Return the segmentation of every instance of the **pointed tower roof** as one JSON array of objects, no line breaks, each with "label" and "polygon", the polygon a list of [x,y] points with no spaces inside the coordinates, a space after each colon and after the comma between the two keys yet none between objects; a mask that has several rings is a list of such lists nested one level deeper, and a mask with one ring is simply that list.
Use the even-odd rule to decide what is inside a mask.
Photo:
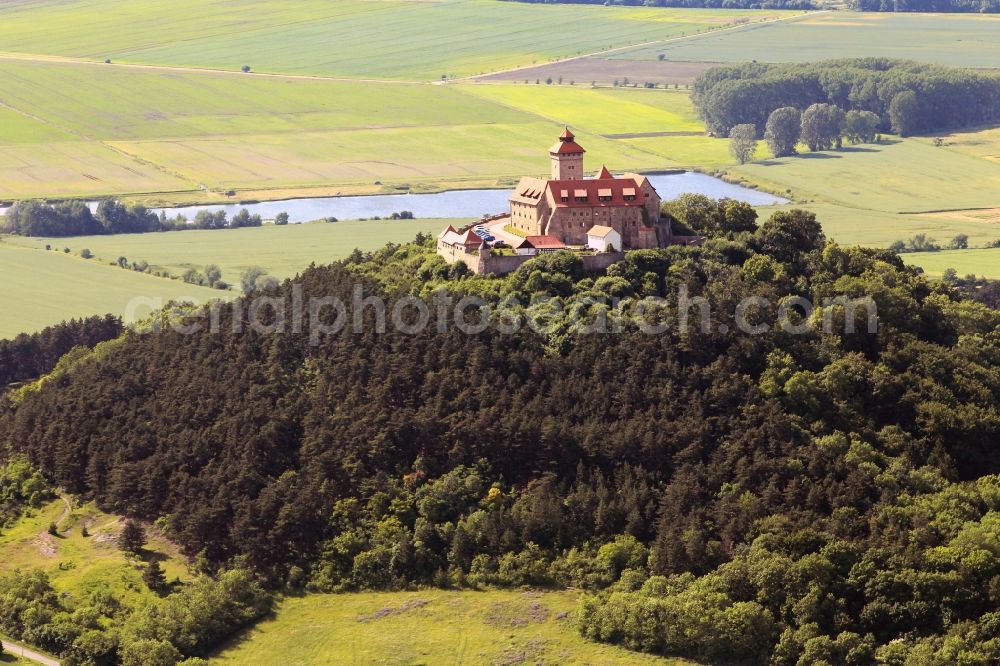
[{"label": "pointed tower roof", "polygon": [[559,141],[550,150],[550,154],[554,155],[577,154],[582,154],[586,152],[580,145],[575,142],[575,136],[567,126],[559,137]]},{"label": "pointed tower roof", "polygon": [[604,165],[597,177],[599,179],[613,179],[614,177]]}]

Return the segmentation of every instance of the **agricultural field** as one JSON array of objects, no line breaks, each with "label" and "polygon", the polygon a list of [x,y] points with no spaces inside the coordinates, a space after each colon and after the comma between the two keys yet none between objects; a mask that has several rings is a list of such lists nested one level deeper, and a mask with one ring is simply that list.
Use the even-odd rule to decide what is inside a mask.
[{"label": "agricultural field", "polygon": [[[20,1],[3,3],[0,20],[4,27],[0,51],[80,58],[90,60],[236,70],[247,64],[257,71],[342,77],[429,80],[480,74],[731,26],[741,20],[780,16],[783,12],[521,4],[488,0],[446,0],[439,2],[413,2],[389,0],[311,2],[304,0],[276,3],[257,0],[236,4],[223,0],[153,0],[137,5],[127,0],[98,0],[86,3]],[[517,26],[499,37],[498,26]]]},{"label": "agricultural field", "polygon": [[[955,269],[960,277],[970,274],[995,279],[1000,279],[1000,248],[988,249],[950,250],[944,250],[937,252],[910,253],[902,255],[903,260],[908,264],[919,266],[929,275],[933,277],[939,277],[949,268]],[[997,235],[1000,237],[1000,228]]]},{"label": "agricultural field", "polygon": [[[6,112],[19,122],[0,131],[0,200],[47,196],[94,197],[127,193],[148,203],[225,199],[226,190],[294,194],[294,189],[321,188],[325,194],[380,190],[376,183],[406,183],[425,190],[458,184],[495,185],[499,179],[547,171],[545,151],[566,121],[583,129],[591,159],[617,169],[663,168],[677,165],[657,155],[585,132],[628,132],[632,123],[615,111],[621,103],[651,131],[699,131],[687,95],[675,92],[538,86],[441,86],[310,80],[203,72],[150,71],[97,64],[30,62],[0,57],[0,99],[20,113]],[[559,104],[571,111],[563,119],[552,113]],[[574,116],[579,102],[593,111]]]},{"label": "agricultural field", "polygon": [[593,88],[588,84],[569,85],[569,80],[562,85],[517,84],[513,85],[485,84],[461,86],[465,92],[495,104],[503,105],[573,127],[575,131],[580,130],[605,136],[638,133],[678,132],[697,134],[704,134],[704,125],[698,118],[688,95],[682,92],[616,88]]},{"label": "agricultural field", "polygon": [[[339,183],[422,184],[459,184],[468,179],[478,180],[488,175],[492,181],[549,171],[547,151],[562,130],[556,123],[530,122],[521,124],[433,126],[415,128],[362,130],[346,132],[316,132],[293,135],[240,135],[221,140],[214,138],[113,143],[116,148],[143,161],[166,165],[189,180],[197,180],[215,190],[243,190],[265,187],[271,189]],[[612,169],[638,168],[651,169],[666,165],[663,157],[630,149],[610,140],[580,132],[593,164],[605,163]]]},{"label": "agricultural field", "polygon": [[1000,165],[921,140],[892,140],[882,144],[846,147],[839,151],[805,152],[795,157],[763,160],[755,163],[727,168],[728,172],[792,199],[795,206],[816,210],[829,235],[839,242],[886,246],[897,240],[904,240],[917,233],[927,233],[945,242],[958,233],[968,234],[970,245],[981,245],[1000,237],[1000,226],[970,217],[963,209],[980,208],[988,209],[1000,206]]},{"label": "agricultural field", "polygon": [[[409,242],[419,233],[438,234],[448,223],[457,224],[454,220],[419,219],[415,220],[350,221],[332,223],[295,224],[284,226],[266,225],[262,227],[225,230],[191,230],[160,233],[78,237],[70,239],[54,239],[9,237],[6,242],[24,248],[39,249],[50,243],[72,242],[74,246],[87,247],[96,257],[89,261],[107,264],[124,255],[129,261],[147,261],[152,271],[161,271],[180,276],[188,267],[200,270],[207,264],[216,264],[222,269],[223,279],[231,284],[238,283],[239,275],[250,266],[261,266],[278,279],[292,277],[314,262],[320,266],[347,257],[356,247],[365,251],[373,250],[389,242]],[[177,283],[160,279],[168,285]]]},{"label": "agricultural field", "polygon": [[619,51],[599,58],[627,60],[658,60],[662,53],[667,61],[703,62],[810,62],[834,58],[873,56],[912,59],[946,65],[991,68],[1000,67],[1000,16],[988,14],[924,14],[862,13],[836,11],[813,14],[780,22],[752,24],[734,30]]},{"label": "agricultural field", "polygon": [[[70,594],[77,599],[83,599],[95,590],[110,590],[128,604],[152,594],[142,582],[140,561],[126,558],[117,545],[116,538],[122,526],[120,518],[102,512],[91,503],[80,504],[68,497],[55,500],[36,510],[31,510],[11,526],[0,531],[0,576],[19,569],[39,568],[46,571],[56,591]],[[185,561],[174,546],[154,529],[148,529],[144,560],[158,559],[168,581],[190,579]],[[58,536],[49,535],[48,528],[51,522],[58,526]],[[86,538],[81,531],[85,526],[88,532]]]},{"label": "agricultural field", "polygon": [[[112,313],[128,318],[129,304],[134,298],[140,297],[163,303],[173,299],[193,299],[203,303],[211,299],[232,297],[233,293],[209,289],[110,266],[103,262],[82,259],[75,254],[86,247],[74,239],[60,239],[57,248],[70,247],[74,254],[66,254],[60,251],[47,251],[13,245],[5,239],[0,241],[0,273],[4,286],[0,294],[0,338],[8,338],[22,332],[33,332],[66,319],[97,314]],[[149,316],[150,307],[136,307],[134,314],[138,319]]]},{"label": "agricultural field", "polygon": [[487,664],[558,664],[562,666],[683,666],[694,662],[659,658],[585,640],[578,634],[574,618],[580,592],[568,591],[550,592],[494,591],[488,592],[427,590],[418,592],[312,595],[284,600],[273,619],[263,621],[209,661],[212,665],[303,666],[379,664],[383,666],[408,666],[418,664],[453,666]]}]

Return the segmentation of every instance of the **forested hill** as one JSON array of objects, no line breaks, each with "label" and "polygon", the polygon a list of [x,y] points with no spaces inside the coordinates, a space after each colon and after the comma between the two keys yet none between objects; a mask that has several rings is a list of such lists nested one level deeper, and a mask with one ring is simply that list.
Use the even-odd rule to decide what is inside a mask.
[{"label": "forested hill", "polygon": [[[250,310],[239,303],[219,306],[219,333],[132,332],[79,360],[57,378],[20,393],[0,419],[3,446],[25,454],[65,491],[95,497],[105,509],[160,521],[174,538],[206,566],[235,562],[262,572],[273,585],[324,591],[410,586],[577,585],[596,593],[582,609],[582,630],[593,638],[712,662],[841,664],[902,663],[908,653],[951,664],[950,650],[983,658],[966,663],[997,663],[1000,550],[1000,468],[1000,314],[926,281],[888,252],[828,244],[810,213],[779,213],[755,230],[753,210],[738,203],[705,203],[675,212],[688,227],[716,235],[704,247],[632,252],[602,275],[585,274],[577,257],[564,253],[539,257],[506,278],[476,278],[443,263],[427,239],[310,270],[269,295],[292,303],[296,293],[353,300],[352,285],[361,282],[368,294],[429,294],[440,287],[493,300],[551,295],[565,305],[584,305],[590,322],[606,312],[599,297],[675,296],[681,284],[712,302],[712,327],[651,335],[613,314],[621,331],[587,334],[572,329],[567,313],[551,315],[545,328],[463,334],[451,326],[378,333],[370,310],[366,326],[308,340],[318,326],[278,334],[232,329]],[[814,300],[843,293],[877,300],[878,334],[721,333],[741,297],[799,295]]]}]

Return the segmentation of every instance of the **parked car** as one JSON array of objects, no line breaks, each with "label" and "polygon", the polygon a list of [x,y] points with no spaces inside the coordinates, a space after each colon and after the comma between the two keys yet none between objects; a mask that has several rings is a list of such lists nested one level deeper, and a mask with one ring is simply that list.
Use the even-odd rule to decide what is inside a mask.
[{"label": "parked car", "polygon": [[502,240],[498,240],[493,243],[493,247],[497,249],[509,248],[511,246]]},{"label": "parked car", "polygon": [[496,240],[497,239],[493,236],[491,235],[487,235],[482,238],[488,242],[492,242]]}]

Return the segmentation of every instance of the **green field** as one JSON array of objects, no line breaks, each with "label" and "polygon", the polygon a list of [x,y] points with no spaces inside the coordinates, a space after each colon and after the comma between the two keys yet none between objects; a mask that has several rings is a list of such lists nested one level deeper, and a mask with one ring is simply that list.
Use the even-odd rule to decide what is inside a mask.
[{"label": "green field", "polygon": [[725,62],[810,62],[834,58],[873,56],[911,59],[947,65],[992,68],[1000,67],[1000,15],[951,14],[861,13],[836,11],[770,24],[751,25],[741,29],[687,39],[670,43],[620,51],[609,56],[618,59],[657,59],[662,52],[670,61]]},{"label": "green field", "polygon": [[[128,0],[98,0],[77,4],[51,0],[39,2],[16,1],[0,4],[0,22],[4,27],[0,51],[75,57],[94,60],[236,70],[247,64],[256,71],[368,78],[439,80],[443,75],[464,76],[545,62],[557,58],[668,38],[732,24],[743,17],[776,16],[781,12],[531,5],[485,0],[445,0],[437,3],[388,0],[310,2],[306,0],[276,3],[263,0],[235,3],[224,0],[151,0],[138,5]],[[511,27],[499,36],[500,26]]]},{"label": "green field", "polygon": [[[968,274],[995,279],[1000,279],[1000,247],[990,249],[946,250],[935,252],[929,252],[906,254],[902,255],[904,261],[909,264],[921,267],[929,276],[940,277],[946,269],[955,268],[961,278]],[[996,236],[1000,237],[1000,228]]]},{"label": "green field", "polygon": [[507,106],[599,135],[672,131],[681,132],[703,133],[704,125],[697,117],[688,94],[680,92],[605,88],[592,88],[587,84],[567,85],[524,85],[479,84],[462,87],[471,94],[497,104]]},{"label": "green field", "polygon": [[[130,603],[152,594],[141,580],[141,562],[124,557],[115,540],[122,526],[119,517],[100,512],[92,503],[79,505],[69,498],[52,501],[40,509],[31,511],[7,529],[0,530],[0,575],[19,569],[40,568],[48,574],[55,590],[73,595],[78,601],[96,590],[111,590],[125,602]],[[148,528],[145,560],[154,558],[160,561],[168,581],[178,578],[185,580],[190,578],[186,565],[176,548],[155,530]],[[59,536],[48,534],[48,525],[57,523]],[[84,526],[88,529],[89,537],[81,535]]]},{"label": "green field", "polygon": [[350,665],[413,666],[420,664],[439,666],[483,665],[508,666],[535,664],[570,666],[678,666],[692,662],[658,658],[584,640],[578,634],[574,620],[579,592],[527,592],[523,591],[463,592],[429,590],[417,592],[316,595],[284,600],[274,619],[264,621],[214,658],[209,663],[263,666],[335,666]]},{"label": "green field", "polygon": [[230,189],[272,196],[299,188],[325,188],[322,193],[335,194],[351,187],[378,191],[375,181],[409,184],[429,189],[455,183],[496,184],[497,180],[547,171],[545,151],[566,122],[579,129],[592,160],[614,169],[665,168],[678,163],[599,134],[635,131],[700,131],[687,96],[676,92],[512,85],[441,86],[306,80],[283,77],[251,77],[218,73],[120,68],[91,64],[5,60],[0,56],[0,99],[21,113],[7,112],[18,123],[0,131],[0,200],[47,196],[92,196],[130,193],[150,203],[219,198]]},{"label": "green field", "polygon": [[971,208],[991,209],[1000,205],[1000,164],[944,147],[938,148],[923,140],[908,139],[881,144],[847,147],[841,151],[807,152],[795,157],[765,160],[752,164],[727,168],[729,172],[793,199],[796,206],[816,210],[829,235],[839,242],[886,246],[897,240],[904,240],[917,233],[927,233],[945,242],[960,232],[969,235],[971,245],[981,245],[1000,236],[1000,227],[985,221],[978,221],[960,212],[946,212],[932,215],[918,214],[933,211],[958,211]]},{"label": "green field", "polygon": [[888,143],[846,147],[840,151],[806,152],[794,157],[766,160],[731,169],[757,182],[777,184],[782,191],[790,187],[796,199],[809,199],[819,196],[828,201],[850,207],[896,213],[985,208],[1000,205],[1000,165],[944,148],[937,148],[925,142],[912,140],[893,140]]},{"label": "green field", "polygon": [[[161,303],[174,299],[195,299],[202,303],[211,299],[231,297],[234,292],[223,292],[126,270],[93,260],[83,260],[78,256],[17,246],[2,239],[0,243],[0,273],[4,286],[0,294],[0,338],[9,338],[21,332],[31,332],[70,318],[108,313],[127,316],[129,302],[138,297]],[[68,245],[75,253],[86,247],[73,239],[60,239],[58,249]],[[133,311],[138,318],[148,316],[150,308],[142,305]]]},{"label": "green field", "polygon": [[[187,230],[178,232],[77,237],[71,239],[7,238],[9,244],[37,250],[48,244],[71,242],[74,247],[86,247],[95,254],[93,261],[105,264],[123,255],[130,261],[147,261],[153,271],[163,271],[179,276],[188,268],[202,269],[207,263],[217,264],[223,271],[223,279],[232,283],[237,283],[240,273],[250,266],[262,266],[272,275],[281,278],[292,277],[313,263],[323,265],[347,257],[354,249],[373,250],[389,242],[410,242],[419,232],[436,234],[453,220],[419,219],[415,220],[350,221],[331,223],[295,224],[284,226],[266,225],[262,227],[227,230]],[[170,286],[176,282],[160,280]]]}]

